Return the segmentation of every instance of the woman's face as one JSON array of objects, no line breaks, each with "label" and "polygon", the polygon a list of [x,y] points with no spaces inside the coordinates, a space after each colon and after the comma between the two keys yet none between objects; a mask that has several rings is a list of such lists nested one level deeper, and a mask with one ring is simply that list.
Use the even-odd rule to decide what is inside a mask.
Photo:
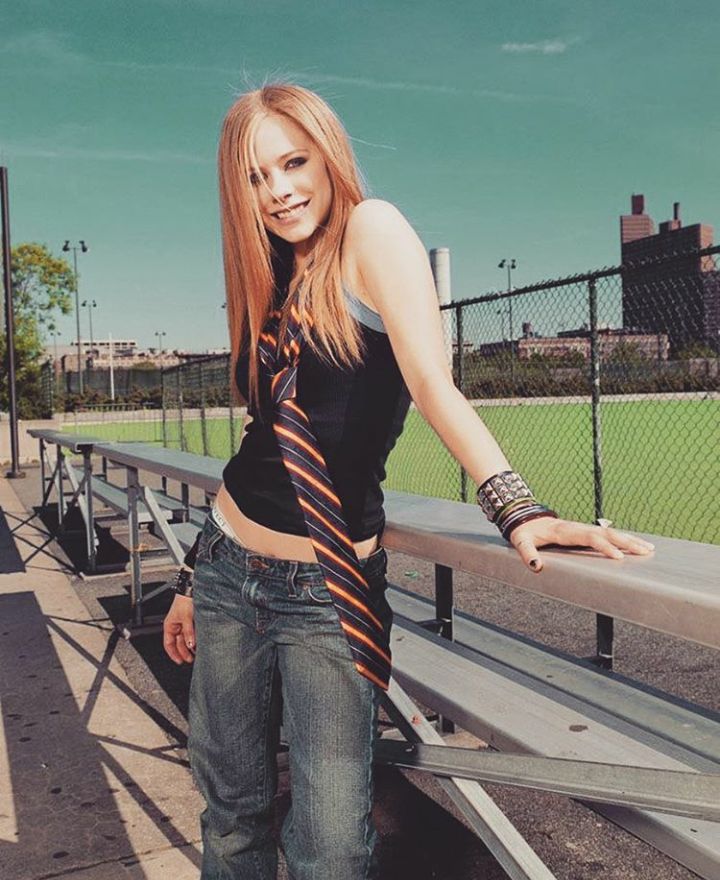
[{"label": "woman's face", "polygon": [[[262,119],[256,133],[255,148],[259,171],[250,171],[250,178],[266,229],[293,244],[296,254],[306,256],[310,238],[319,226],[326,222],[332,202],[332,186],[324,161],[318,149],[299,125],[284,116],[273,114]],[[283,211],[288,208],[294,208],[288,214]]]}]

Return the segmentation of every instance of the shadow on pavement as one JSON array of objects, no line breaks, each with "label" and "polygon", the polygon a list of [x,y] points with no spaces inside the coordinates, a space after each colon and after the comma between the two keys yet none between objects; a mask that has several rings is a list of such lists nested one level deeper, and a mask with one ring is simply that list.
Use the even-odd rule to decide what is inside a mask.
[{"label": "shadow on pavement", "polygon": [[18,550],[13,533],[18,524],[14,523],[8,522],[8,517],[2,508],[0,508],[0,573],[5,574],[25,572],[26,568],[22,558]]},{"label": "shadow on pavement", "polygon": [[[88,729],[101,684],[109,678],[150,715],[153,709],[108,671],[117,638],[111,634],[104,657],[98,662],[63,630],[62,621],[44,616],[33,593],[24,591],[0,596],[0,699],[10,785],[6,793],[5,820],[9,808],[14,814],[17,831],[16,840],[0,840],[0,862],[3,877],[46,876],[48,862],[56,863],[58,873],[98,861],[128,858],[135,848],[113,795],[123,786],[146,818],[163,836],[168,846],[180,846],[188,842],[143,788],[142,781],[131,777],[95,734]],[[87,692],[74,695],[47,630],[51,629],[96,668],[95,677]],[[171,755],[155,755],[160,759],[178,760]]]}]

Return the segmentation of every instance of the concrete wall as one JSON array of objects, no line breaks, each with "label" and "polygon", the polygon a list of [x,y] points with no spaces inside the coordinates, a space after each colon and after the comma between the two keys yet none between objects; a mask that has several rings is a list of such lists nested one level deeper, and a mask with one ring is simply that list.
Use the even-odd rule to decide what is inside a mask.
[{"label": "concrete wall", "polygon": [[[62,422],[60,416],[56,416],[52,419],[42,420],[20,420],[18,424],[19,456],[20,464],[27,464],[39,461],[39,441],[27,435],[27,430],[33,428],[42,428],[54,430],[61,430]],[[11,462],[10,424],[5,415],[0,420],[0,466],[9,466]]]}]

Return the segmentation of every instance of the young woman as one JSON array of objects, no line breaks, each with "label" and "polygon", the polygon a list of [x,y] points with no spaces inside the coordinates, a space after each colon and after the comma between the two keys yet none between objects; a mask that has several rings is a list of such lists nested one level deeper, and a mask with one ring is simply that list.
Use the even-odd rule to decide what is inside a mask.
[{"label": "young woman", "polygon": [[293,804],[281,831],[283,848],[293,880],[357,880],[375,875],[371,763],[379,697],[391,674],[388,641],[392,613],[384,597],[387,555],[382,547],[384,465],[412,400],[480,489],[477,500],[533,572],[543,570],[538,548],[548,544],[590,547],[611,558],[652,552],[652,544],[611,529],[564,521],[536,501],[452,379],[431,270],[423,244],[400,212],[387,201],[366,198],[347,134],[330,107],[316,94],[294,84],[273,84],[240,96],[226,115],[219,146],[219,173],[229,326],[237,389],[251,416],[238,452],[225,467],[222,485],[187,568],[178,574],[175,599],[164,623],[164,648],[175,663],[194,662],[189,714],[191,766],[207,805],[202,815],[203,855],[202,880],[269,880],[277,875],[277,852],[271,829],[280,710],[289,746]]}]

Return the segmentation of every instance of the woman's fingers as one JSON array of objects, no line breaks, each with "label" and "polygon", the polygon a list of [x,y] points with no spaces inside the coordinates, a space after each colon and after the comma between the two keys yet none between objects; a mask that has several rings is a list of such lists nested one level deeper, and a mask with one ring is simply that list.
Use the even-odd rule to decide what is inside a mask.
[{"label": "woman's fingers", "polygon": [[654,545],[642,538],[610,528],[551,518],[539,518],[517,528],[511,537],[511,541],[525,564],[535,572],[542,570],[543,564],[537,549],[550,543],[563,546],[589,547],[610,558],[621,560],[626,553],[636,555],[648,555],[654,551]]},{"label": "woman's fingers", "polygon": [[533,571],[537,573],[542,569],[542,562],[536,546],[534,540],[528,537],[522,537],[514,543],[515,548],[525,564]]},{"label": "woman's fingers", "polygon": [[163,623],[163,646],[169,657],[177,664],[192,663],[194,658],[195,640],[192,599],[177,595]]},{"label": "woman's fingers", "polygon": [[644,539],[618,531],[614,529],[604,529],[608,533],[608,537],[613,543],[624,551],[633,554],[646,555],[652,552],[655,548],[654,544],[649,542]]},{"label": "woman's fingers", "polygon": [[647,555],[655,549],[653,544],[641,538],[610,528],[565,521],[556,521],[556,534],[551,540],[561,545],[580,546],[587,546],[611,558],[622,559],[626,553],[636,555]]}]

